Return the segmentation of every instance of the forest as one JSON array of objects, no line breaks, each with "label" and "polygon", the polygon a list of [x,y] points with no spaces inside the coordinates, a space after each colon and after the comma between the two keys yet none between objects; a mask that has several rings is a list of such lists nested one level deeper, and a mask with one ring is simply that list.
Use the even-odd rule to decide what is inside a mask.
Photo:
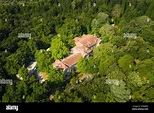
[{"label": "forest", "polygon": [[[116,103],[119,102],[154,102],[154,0],[1,0],[0,7],[0,80],[12,80],[13,84],[0,84],[0,102],[20,102],[24,103],[33,102],[55,102],[103,102],[107,103],[112,102]],[[86,59],[80,58],[76,66],[76,70],[71,72],[67,80],[64,76],[64,73],[52,67],[53,62],[57,59],[61,59],[65,57],[69,54],[69,50],[74,46],[73,38],[82,36],[84,34],[89,34],[97,36],[103,40],[103,44],[93,49],[93,55]],[[37,62],[37,70],[47,73],[48,79],[41,84],[34,73],[30,77],[26,68],[34,58]],[[19,38],[19,33],[26,33],[30,34],[31,38]],[[79,80],[84,76],[93,76],[82,82]],[[16,76],[18,72],[23,79],[24,80],[19,80]],[[46,51],[49,47],[50,51]]]}]

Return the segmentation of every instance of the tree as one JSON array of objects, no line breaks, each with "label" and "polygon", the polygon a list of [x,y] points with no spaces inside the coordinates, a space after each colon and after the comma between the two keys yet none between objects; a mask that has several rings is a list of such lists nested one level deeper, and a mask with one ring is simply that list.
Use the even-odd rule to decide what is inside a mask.
[{"label": "tree", "polygon": [[[18,39],[16,38],[14,38],[14,36],[9,36],[9,37],[5,39],[1,42],[1,46],[0,47],[6,49],[12,53],[16,51],[18,48],[18,44],[17,46]],[[11,35],[11,33],[9,34]]]},{"label": "tree", "polygon": [[16,53],[12,54],[6,58],[6,61],[5,68],[8,74],[11,75],[17,74],[18,70],[21,66],[20,62],[22,61],[19,61],[19,59],[21,55],[19,57],[18,54],[14,54]]},{"label": "tree", "polygon": [[87,65],[87,60],[82,57],[81,57],[78,62],[76,68],[77,66],[77,72],[86,73],[87,71],[86,72],[87,68],[86,69]]},{"label": "tree", "polygon": [[147,80],[149,80],[149,85],[152,85],[153,84],[154,76],[153,78],[154,70],[153,72],[154,67],[153,60],[154,62],[153,57],[150,59],[145,59],[145,60],[138,63],[137,66],[138,71],[141,77],[143,77]]},{"label": "tree", "polygon": [[64,81],[64,73],[59,71],[60,70],[55,69],[50,63],[49,67],[48,78],[49,81],[55,83],[56,88],[57,87],[63,85]]},{"label": "tree", "polygon": [[152,28],[150,27],[146,27],[148,28],[143,28],[145,29],[141,31],[140,36],[144,38],[143,39],[147,42],[148,40],[149,44],[150,42],[152,46],[154,43],[153,39],[151,38],[154,37],[154,33]]},{"label": "tree", "polygon": [[5,66],[6,61],[6,57],[9,56],[10,53],[8,52],[2,51],[4,52],[0,52],[0,78],[7,78],[7,74],[4,66]]},{"label": "tree", "polygon": [[20,77],[24,80],[27,80],[28,76],[28,71],[25,67],[21,67],[18,71],[19,77]]},{"label": "tree", "polygon": [[100,93],[95,93],[97,94],[92,97],[92,102],[105,102],[106,97],[104,93],[102,92],[98,92]]},{"label": "tree", "polygon": [[[15,90],[14,86],[9,85],[4,88],[7,88],[6,91],[2,97],[2,102],[16,102],[15,97],[14,99],[15,95]],[[17,98],[20,99],[20,97]]]},{"label": "tree", "polygon": [[154,19],[154,14],[151,12],[154,12],[154,2],[152,2],[148,8],[146,12],[146,15],[152,19],[153,21]]},{"label": "tree", "polygon": [[128,75],[133,69],[134,68],[134,64],[133,61],[134,63],[134,58],[132,56],[128,54],[125,55],[118,60],[118,64],[121,69],[122,69],[124,73]]},{"label": "tree", "polygon": [[104,4],[97,4],[98,10],[98,12],[102,12],[102,11],[107,14],[109,14],[112,10],[113,9],[112,6],[108,6],[103,3]]},{"label": "tree", "polygon": [[111,92],[107,92],[105,102],[109,103],[112,102],[112,103],[117,101],[114,99],[114,97]]},{"label": "tree", "polygon": [[129,73],[131,74],[127,76],[127,85],[132,91],[133,92],[137,91],[137,89],[138,91],[141,86],[142,88],[142,84],[143,86],[146,82],[146,80],[142,79],[144,78],[140,76],[139,73],[133,72],[131,73]]},{"label": "tree", "polygon": [[154,96],[153,98],[154,92],[154,88],[152,86],[151,88],[147,89],[144,94],[145,95],[144,99],[145,97],[145,101],[143,102],[154,102]]},{"label": "tree", "polygon": [[51,88],[51,87],[48,86],[51,84],[46,83],[48,82],[40,84],[38,80],[34,79],[33,80],[31,79],[35,76],[31,76],[30,79],[32,80],[24,81],[20,81],[16,82],[12,85],[7,85],[6,87],[6,91],[3,96],[2,98],[2,102],[49,102],[49,96]]},{"label": "tree", "polygon": [[152,20],[148,17],[146,16],[142,16],[137,18],[131,19],[132,20],[129,22],[122,28],[122,32],[125,33],[140,33],[142,29],[146,28],[147,26],[151,26],[151,21],[149,20]]},{"label": "tree", "polygon": [[[97,61],[99,60],[92,58],[94,57],[90,57],[87,59],[83,59],[85,58],[81,57],[78,62],[77,65],[77,71],[83,73],[88,73],[93,74],[98,72],[98,66],[97,66],[99,62]],[[88,64],[90,65],[87,65]]]},{"label": "tree", "polygon": [[49,95],[50,89],[47,88],[50,88],[46,86],[49,84],[45,83],[41,84],[37,81],[38,82],[35,82],[31,84],[30,85],[29,89],[30,87],[30,95],[27,96],[25,102],[49,102]]},{"label": "tree", "polygon": [[91,24],[92,30],[93,33],[97,33],[98,32],[100,27],[102,27],[106,22],[107,24],[107,22],[109,15],[103,12],[99,12],[101,13],[98,13],[97,17],[94,19],[93,19]]},{"label": "tree", "polygon": [[56,37],[52,40],[50,50],[52,54],[52,58],[53,56],[55,60],[58,59],[64,58],[69,52],[68,48],[67,48],[61,39],[57,37]]},{"label": "tree", "polygon": [[94,78],[94,80],[91,85],[92,88],[93,86],[94,93],[92,98],[92,102],[115,102],[111,93],[110,92],[110,87],[105,83],[105,79],[101,77],[98,77]]},{"label": "tree", "polygon": [[88,15],[90,14],[86,12],[82,12],[79,16],[78,14],[78,19],[79,21],[82,25],[82,32],[80,33],[88,34],[86,33],[91,33],[91,25],[92,19],[94,15]]},{"label": "tree", "polygon": [[122,80],[126,80],[126,76],[125,75],[119,67],[115,64],[116,65],[111,65],[109,68],[109,70],[111,70],[109,74],[108,73],[106,77],[110,79],[115,79]]},{"label": "tree", "polygon": [[[120,4],[116,4],[114,7],[114,9],[112,11],[112,15],[114,18],[114,20],[117,20],[121,15],[121,8]],[[115,22],[116,24],[116,21]]]},{"label": "tree", "polygon": [[67,89],[65,90],[61,93],[60,94],[57,90],[54,96],[54,101],[57,102],[76,102],[74,103],[79,102],[83,102],[81,96],[80,98],[78,92],[72,89]]},{"label": "tree", "polygon": [[[115,64],[115,60],[116,61],[114,57],[112,56],[108,56],[108,58],[107,58],[103,61],[101,61],[99,67],[99,71],[100,75],[104,75],[104,76],[111,72],[113,70],[110,70],[114,68],[109,68],[114,64]],[[115,65],[114,65],[114,66],[115,66]]]},{"label": "tree", "polygon": [[87,73],[94,74],[98,72],[98,67],[99,61],[93,57],[90,57],[86,60],[88,60],[87,65],[88,63],[87,68]]},{"label": "tree", "polygon": [[22,97],[27,95],[28,93],[29,95],[29,88],[27,83],[26,82],[28,81],[14,81],[12,85],[8,85],[4,88],[6,88],[5,91],[4,95],[2,97],[2,102],[23,102],[26,100]]},{"label": "tree", "polygon": [[39,71],[48,72],[50,71],[49,66],[50,65],[51,65],[53,61],[51,59],[51,53],[48,51],[41,49],[42,50],[36,51],[35,56],[37,62],[37,66]]},{"label": "tree", "polygon": [[[139,49],[144,48],[146,50],[148,47],[147,43],[142,39],[144,38],[138,37],[136,38],[130,38],[127,40],[126,47],[125,45],[122,49],[121,47],[121,51],[125,52],[125,53],[129,54],[135,58],[139,58],[140,60],[139,55],[139,54],[143,54],[138,52],[141,50]],[[143,56],[141,57],[144,57],[146,56],[146,54]]]},{"label": "tree", "polygon": [[149,6],[146,1],[147,0],[141,0],[143,1],[139,1],[136,8],[138,11],[138,16],[144,15],[146,12],[148,7],[143,7],[145,6]]},{"label": "tree", "polygon": [[154,47],[152,46],[150,46],[146,44],[144,46],[140,48],[139,53],[139,59],[142,60],[149,59],[153,57],[154,55]]},{"label": "tree", "polygon": [[29,47],[25,44],[27,44],[26,41],[21,41],[19,42],[18,43],[18,44],[20,48],[17,49],[15,53],[13,53],[7,57],[6,56],[6,61],[5,68],[9,76],[10,75],[14,75],[18,73],[19,68],[23,66],[23,65],[27,65],[33,58],[32,59],[32,54],[29,50]]},{"label": "tree", "polygon": [[[101,61],[105,61],[103,60],[109,56],[113,56],[113,53],[116,48],[116,47],[112,45],[112,44],[108,42],[109,43],[106,43],[102,44],[95,48],[94,47],[93,53],[93,57],[99,60],[99,62]],[[102,58],[103,58],[103,59],[102,60]]]},{"label": "tree", "polygon": [[113,36],[109,38],[109,42],[112,44],[117,46],[117,48],[121,48],[122,46],[126,45],[126,38],[124,38],[120,36]]},{"label": "tree", "polygon": [[121,13],[124,14],[126,9],[126,1],[122,1],[121,9]]},{"label": "tree", "polygon": [[[77,88],[77,90],[83,99],[84,102],[105,102],[105,96],[109,90],[108,84],[107,86],[105,83],[105,82],[104,78],[97,77],[92,80],[88,81],[88,80],[80,84],[77,84],[75,88],[76,90]],[[103,96],[101,100],[100,98],[102,97],[99,97],[100,95]]]},{"label": "tree", "polygon": [[82,35],[84,31],[83,31],[82,27],[83,29],[83,27],[80,23],[78,19],[74,20],[76,19],[69,18],[66,18],[64,21],[64,25],[63,23],[62,27],[59,28],[57,32],[61,35],[63,35],[68,36],[73,34],[73,36],[77,36]]},{"label": "tree", "polygon": [[33,38],[31,39],[27,42],[27,44],[29,47],[29,48],[33,55],[35,55],[36,50],[38,50],[37,41]]},{"label": "tree", "polygon": [[131,92],[130,89],[129,90],[126,86],[126,83],[124,81],[120,80],[119,83],[119,85],[116,85],[114,84],[110,86],[110,90],[113,95],[114,95],[114,100],[115,98],[116,102],[125,102],[129,101],[130,97],[129,99],[130,95]]},{"label": "tree", "polygon": [[36,25],[32,30],[39,36],[44,36],[42,35],[47,36],[48,36],[50,32],[50,30],[49,26],[45,25],[47,24],[40,23]]},{"label": "tree", "polygon": [[114,27],[112,25],[106,24],[101,27],[99,32],[100,34],[109,36],[110,35],[114,35],[115,33]]}]

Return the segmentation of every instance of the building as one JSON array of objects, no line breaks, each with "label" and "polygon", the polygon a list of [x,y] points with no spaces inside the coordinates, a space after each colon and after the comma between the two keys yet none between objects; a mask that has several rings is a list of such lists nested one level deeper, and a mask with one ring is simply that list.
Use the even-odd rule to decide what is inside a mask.
[{"label": "building", "polygon": [[[33,75],[31,74],[35,73],[36,70],[36,66],[37,62],[35,61],[31,61],[27,68],[26,68],[28,71],[28,75]],[[23,80],[23,78],[19,76],[21,75],[17,74],[16,73],[16,77],[20,80]],[[24,68],[24,65],[23,66]]]},{"label": "building", "polygon": [[85,35],[85,34],[80,37],[82,38],[76,37],[74,39],[75,47],[72,48],[70,52],[70,55],[67,57],[61,60],[57,60],[53,63],[53,67],[61,69],[59,70],[63,72],[64,72],[65,75],[69,74],[71,71],[75,69],[75,66],[80,58],[81,57],[88,58],[89,56],[92,52],[94,48],[95,47],[99,45],[103,42],[102,40],[92,35]]},{"label": "building", "polygon": [[31,61],[28,67],[27,68],[29,76],[30,75],[32,75],[36,69],[36,66],[37,62],[36,61],[32,61],[32,63]]},{"label": "building", "polygon": [[60,70],[60,71],[64,72],[64,75],[66,75],[72,71],[73,70],[75,70],[75,66],[80,58],[81,57],[82,57],[81,53],[75,53],[77,54],[73,54],[61,60],[56,60],[53,64],[53,65],[55,68],[59,68]]},{"label": "building", "polygon": [[[48,79],[48,75],[44,72],[40,72],[38,71],[36,66],[37,62],[36,61],[32,61],[32,63],[31,61],[29,65],[26,69],[28,70],[28,74],[29,76],[33,74],[37,76],[38,79],[41,83],[47,80]],[[21,75],[17,74],[16,73],[16,77],[21,80],[23,80],[23,78],[19,76]]]},{"label": "building", "polygon": [[84,58],[88,57],[89,54],[93,51],[94,47],[95,47],[102,43],[103,41],[100,39],[92,35],[87,35],[83,34],[81,38],[77,37],[74,38],[74,41],[76,46],[71,49],[71,53],[73,54],[77,53],[81,53]]}]

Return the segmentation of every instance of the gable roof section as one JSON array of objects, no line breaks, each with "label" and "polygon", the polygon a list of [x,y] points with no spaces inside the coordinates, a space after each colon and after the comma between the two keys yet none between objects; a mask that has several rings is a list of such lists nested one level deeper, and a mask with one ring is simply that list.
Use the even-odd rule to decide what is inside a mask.
[{"label": "gable roof section", "polygon": [[91,50],[83,46],[84,47],[80,47],[76,46],[71,49],[71,53],[76,54],[77,53],[81,53],[82,56],[86,55],[87,53],[91,52]]},{"label": "gable roof section", "polygon": [[80,40],[82,39],[78,37],[76,37],[73,39],[75,42],[75,43],[79,41]]},{"label": "gable roof section", "polygon": [[36,66],[37,62],[35,61],[33,62],[31,62],[27,68],[28,71],[33,70]]},{"label": "gable roof section", "polygon": [[57,67],[61,69],[66,69],[67,67],[62,61],[58,60],[57,60],[53,63],[53,67]]},{"label": "gable roof section", "polygon": [[82,35],[81,39],[75,38],[77,39],[74,39],[76,43],[77,41],[86,47],[88,47],[88,48],[96,44],[100,41],[100,39],[92,35],[84,35],[86,34]]},{"label": "gable roof section", "polygon": [[78,54],[73,54],[69,56],[62,60],[63,63],[69,67],[70,67],[78,62],[79,58],[82,56],[81,53],[76,53]]}]

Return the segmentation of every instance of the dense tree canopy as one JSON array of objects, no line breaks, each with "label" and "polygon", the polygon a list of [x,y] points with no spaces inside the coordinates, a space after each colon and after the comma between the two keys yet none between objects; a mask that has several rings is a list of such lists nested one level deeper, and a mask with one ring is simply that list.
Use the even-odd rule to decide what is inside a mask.
[{"label": "dense tree canopy", "polygon": [[51,43],[51,45],[50,50],[52,54],[52,58],[53,56],[55,60],[58,59],[64,58],[69,52],[68,48],[66,47],[64,42],[60,39],[56,38],[54,38]]},{"label": "dense tree canopy", "polygon": [[[6,84],[0,85],[0,102],[50,102],[48,101],[57,102],[154,102],[154,38],[154,0],[56,0],[1,0],[0,9],[0,79],[12,79],[14,84]],[[90,57],[86,58],[81,57],[75,66],[75,70],[71,72],[69,76],[66,75],[58,69],[52,66],[56,59],[60,60],[70,55],[70,49],[75,46],[74,39],[76,37],[80,37],[84,34],[91,34],[103,40],[103,43],[93,49]],[[37,62],[34,73],[30,76],[28,73],[27,67],[32,60]],[[38,79],[37,71],[45,73],[48,79],[42,83]],[[17,74],[24,79],[20,81],[16,76]],[[23,34],[23,36],[19,38],[19,34]]]}]

